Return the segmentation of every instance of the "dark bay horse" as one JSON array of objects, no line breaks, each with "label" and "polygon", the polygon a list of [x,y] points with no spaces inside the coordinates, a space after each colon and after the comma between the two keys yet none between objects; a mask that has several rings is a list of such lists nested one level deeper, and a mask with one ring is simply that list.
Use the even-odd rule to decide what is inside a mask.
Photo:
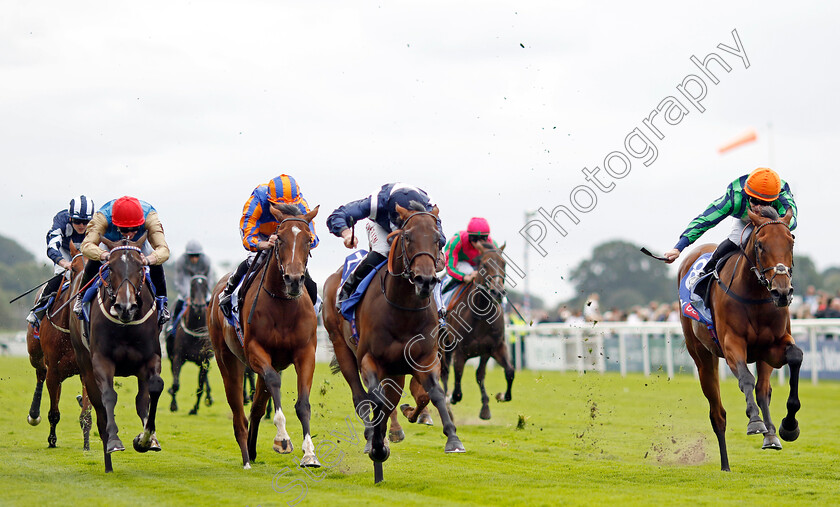
[{"label": "dark bay horse", "polygon": [[497,393],[497,401],[508,401],[512,399],[511,391],[515,373],[510,357],[504,333],[505,321],[502,301],[505,294],[505,261],[502,255],[504,245],[497,250],[492,243],[479,243],[476,247],[479,252],[476,278],[456,294],[450,302],[447,313],[447,331],[444,345],[446,361],[441,373],[443,385],[446,391],[450,363],[454,368],[455,375],[451,403],[455,404],[462,400],[461,383],[465,362],[472,357],[479,357],[480,361],[476,371],[476,380],[480,388],[482,404],[479,417],[485,420],[491,419],[489,400],[484,383],[487,364],[491,356],[504,369],[507,386],[506,394]]},{"label": "dark bay horse", "polygon": [[[89,334],[84,332],[82,321],[71,319],[71,339],[85,386],[96,413],[98,431],[103,442],[105,472],[112,472],[111,453],[126,450],[119,437],[114,415],[117,396],[114,386],[114,376],[136,376],[138,383],[138,393],[135,399],[136,410],[144,429],[132,442],[137,452],[160,451],[161,447],[155,435],[155,419],[157,406],[164,384],[160,376],[161,366],[161,352],[154,295],[146,280],[140,249],[147,239],[145,234],[136,242],[125,240],[114,242],[102,239],[110,252],[108,263],[99,271],[102,284],[90,306]],[[103,275],[105,266],[109,274]]]},{"label": "dark bay horse", "polygon": [[[779,436],[786,441],[797,440],[800,431],[795,416],[800,407],[798,391],[799,372],[804,354],[792,338],[788,306],[793,295],[792,272],[794,238],[789,228],[792,217],[790,209],[782,218],[771,207],[761,207],[760,212],[748,211],[753,230],[743,250],[731,258],[721,270],[719,282],[712,281],[710,300],[718,338],[717,343],[705,326],[680,315],[687,349],[697,365],[702,389],[709,402],[711,424],[718,441],[721,458],[721,470],[730,471],[725,441],[726,413],[721,402],[718,369],[718,357],[723,357],[738,380],[739,387],[746,397],[748,423],[747,434],[764,434],[763,449],[782,449],[769,413],[771,389],[770,379],[773,368],[780,368],[787,364],[790,369],[790,391],[787,403],[787,414],[779,428]],[[700,255],[714,250],[714,245],[703,245],[692,252],[679,267],[679,281]],[[749,370],[747,363],[757,362],[758,381]],[[759,407],[764,419],[759,416]]]},{"label": "dark bay horse", "polygon": [[[60,419],[59,405],[62,383],[66,379],[79,374],[79,370],[69,335],[69,322],[71,314],[70,302],[72,290],[64,288],[62,283],[51,306],[41,321],[37,339],[33,327],[29,326],[27,338],[30,361],[36,369],[37,384],[27,421],[34,426],[40,422],[40,400],[44,381],[46,381],[50,402],[48,417],[50,425],[50,433],[48,437],[48,446],[53,449],[57,444],[56,427]],[[82,409],[79,420],[83,433],[83,449],[89,451],[89,435],[92,422],[91,407],[83,384],[82,395],[79,400]],[[74,280],[84,270],[84,260],[74,244],[70,241],[71,258],[70,281]]]},{"label": "dark bay horse", "polygon": [[447,441],[444,452],[464,452],[464,448],[456,433],[456,428],[447,410],[444,392],[439,383],[440,373],[437,310],[431,293],[437,280],[435,267],[439,252],[438,240],[440,235],[437,225],[437,207],[431,212],[411,210],[396,206],[403,226],[391,234],[391,248],[387,269],[379,270],[357,308],[358,345],[352,342],[349,326],[335,307],[341,269],[327,278],[324,290],[324,324],[329,333],[340,369],[351,390],[357,413],[365,423],[370,446],[369,456],[375,462],[375,481],[382,481],[381,463],[389,457],[390,452],[384,440],[388,416],[396,407],[402,394],[406,374],[412,374],[421,392],[424,388],[428,396],[418,396],[418,407],[414,415],[430,400],[439,411]]},{"label": "dark bay horse", "polygon": [[[273,449],[280,454],[292,453],[293,446],[286,428],[286,419],[281,407],[281,378],[279,372],[293,364],[297,374],[298,398],[295,409],[304,434],[302,467],[320,467],[310,433],[310,408],[309,397],[314,373],[317,338],[317,319],[312,302],[304,289],[303,281],[310,250],[310,223],[317,214],[318,207],[303,215],[293,206],[272,205],[271,213],[278,220],[276,245],[260,254],[268,256],[242,299],[242,343],[219,309],[218,294],[224,289],[228,276],[223,277],[215,287],[209,310],[209,329],[211,341],[223,380],[227,399],[233,413],[234,434],[241,451],[243,468],[248,470],[256,455],[256,442],[260,423],[270,396],[276,408],[274,423],[277,428]],[[243,401],[243,378],[246,365],[259,375],[250,413],[250,427],[245,415]]]},{"label": "dark bay horse", "polygon": [[182,365],[188,360],[199,366],[198,384],[195,404],[189,414],[196,415],[199,407],[202,395],[206,392],[205,402],[207,406],[212,405],[211,389],[207,378],[213,352],[210,342],[207,324],[207,303],[210,290],[207,277],[202,275],[194,275],[190,281],[190,295],[184,306],[185,310],[176,330],[172,350],[169,355],[173,379],[173,383],[168,391],[172,396],[170,411],[178,411],[176,396],[180,386],[179,378]]}]

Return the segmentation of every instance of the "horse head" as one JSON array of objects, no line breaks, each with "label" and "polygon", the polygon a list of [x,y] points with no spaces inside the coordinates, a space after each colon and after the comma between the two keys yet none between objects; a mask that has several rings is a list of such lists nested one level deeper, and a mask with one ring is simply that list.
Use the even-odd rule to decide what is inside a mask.
[{"label": "horse head", "polygon": [[[779,307],[785,307],[790,304],[793,294],[792,275],[794,238],[789,228],[792,217],[792,210],[788,209],[784,216],[780,217],[774,208],[767,206],[762,206],[756,211],[748,210],[749,217],[754,227],[754,231],[747,245],[747,251],[752,251],[754,258],[753,272],[757,275],[759,283],[768,289],[775,305]],[[775,227],[781,224],[785,227]]]},{"label": "horse head", "polygon": [[[417,295],[424,298],[428,297],[438,280],[436,274],[436,263],[440,252],[439,241],[441,233],[438,227],[438,209],[435,205],[431,212],[423,210],[408,210],[397,204],[396,209],[403,226],[394,233],[395,237],[392,244],[390,260],[393,264],[392,274],[398,274],[408,279],[414,286]],[[402,270],[399,274],[393,272],[399,262],[402,266]],[[399,258],[395,259],[395,252]]]},{"label": "horse head", "polygon": [[74,278],[84,270],[85,262],[86,262],[84,257],[73,241],[69,241],[69,249],[72,257],[71,259],[70,276],[72,280]]},{"label": "horse head", "polygon": [[145,277],[144,265],[141,256],[141,248],[147,239],[145,233],[135,242],[125,239],[118,241],[113,241],[103,238],[102,241],[111,253],[108,258],[109,272],[108,279],[102,281],[111,302],[110,314],[123,322],[130,322],[136,319],[139,314],[141,301],[140,297]]},{"label": "horse head", "polygon": [[286,294],[293,298],[299,297],[303,292],[303,282],[312,241],[310,224],[318,212],[319,206],[317,206],[306,214],[302,214],[295,206],[271,204],[271,213],[278,222],[276,231],[277,241],[273,250],[278,269],[283,279]]},{"label": "horse head", "polygon": [[504,287],[506,262],[502,255],[505,245],[497,249],[490,242],[477,242],[476,247],[479,253],[477,273],[475,283],[478,288],[486,292],[489,297],[497,303],[501,304],[505,291]]},{"label": "horse head", "polygon": [[207,277],[203,275],[194,275],[190,281],[190,288],[189,303],[191,307],[194,307],[203,311],[207,304],[210,295],[210,291]]}]

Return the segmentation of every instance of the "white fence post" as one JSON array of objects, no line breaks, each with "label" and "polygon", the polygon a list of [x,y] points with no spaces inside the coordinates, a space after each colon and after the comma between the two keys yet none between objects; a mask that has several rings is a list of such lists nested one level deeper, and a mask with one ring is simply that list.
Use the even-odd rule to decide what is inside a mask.
[{"label": "white fence post", "polygon": [[666,367],[666,371],[669,379],[674,377],[674,373],[673,349],[672,347],[671,337],[672,335],[670,329],[666,329],[664,336],[665,338]]},{"label": "white fence post", "polygon": [[618,333],[619,347],[619,363],[620,373],[622,377],[626,377],[627,373],[627,368],[626,335],[623,331]]},{"label": "white fence post", "polygon": [[643,370],[644,376],[649,377],[651,368],[650,359],[649,336],[647,332],[643,332],[642,335],[643,362]]}]

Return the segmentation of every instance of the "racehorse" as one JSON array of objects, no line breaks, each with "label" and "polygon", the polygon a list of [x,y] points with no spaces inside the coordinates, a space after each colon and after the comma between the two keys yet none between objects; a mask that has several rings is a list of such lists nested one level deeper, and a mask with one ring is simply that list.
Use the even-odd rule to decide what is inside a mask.
[{"label": "racehorse", "polygon": [[506,263],[502,255],[504,245],[497,250],[491,242],[476,245],[479,254],[476,278],[453,295],[447,313],[447,328],[445,348],[446,363],[440,372],[445,391],[447,387],[450,363],[454,368],[455,375],[451,403],[455,404],[462,400],[461,383],[465,362],[472,357],[479,357],[480,361],[476,371],[476,380],[480,388],[482,404],[479,417],[484,420],[489,420],[491,415],[484,383],[486,367],[491,356],[504,369],[507,386],[506,394],[496,394],[497,401],[508,401],[512,399],[511,391],[515,373],[505,340],[504,329],[505,325],[502,301],[504,296],[505,268]]},{"label": "racehorse", "polygon": [[[295,206],[271,204],[271,213],[277,219],[276,242],[271,249],[262,251],[267,257],[255,276],[255,281],[242,296],[242,342],[219,308],[217,295],[224,289],[228,275],[223,277],[215,287],[209,311],[209,333],[233,417],[234,435],[241,450],[243,469],[250,469],[250,462],[256,458],[256,442],[260,423],[270,396],[276,408],[274,423],[277,428],[273,449],[280,454],[292,453],[293,445],[285,427],[286,419],[281,407],[281,378],[278,372],[293,364],[297,374],[298,401],[294,406],[304,434],[302,467],[320,467],[310,433],[310,407],[309,398],[314,371],[317,336],[317,317],[303,284],[311,241],[310,223],[317,214],[318,207],[302,216]],[[250,428],[245,416],[243,402],[243,378],[246,365],[259,375],[250,412]]]},{"label": "racehorse", "polygon": [[[773,368],[790,367],[790,391],[787,403],[787,415],[782,421],[778,434],[786,441],[797,440],[800,431],[795,416],[800,407],[798,392],[799,374],[803,354],[792,338],[788,306],[793,295],[792,276],[794,238],[789,228],[793,213],[789,210],[782,218],[772,208],[764,206],[757,212],[750,210],[749,215],[753,229],[745,246],[720,270],[718,283],[711,282],[710,307],[713,313],[717,335],[717,341],[704,325],[681,314],[680,319],[688,351],[696,363],[703,392],[709,402],[711,424],[718,441],[721,459],[721,470],[730,471],[725,439],[726,413],[721,402],[718,372],[719,357],[723,357],[738,380],[739,387],[746,397],[748,423],[747,434],[764,434],[763,449],[782,449],[770,416],[769,408],[771,391],[770,378]],[[678,280],[682,279],[699,255],[714,250],[714,245],[703,245],[691,253],[680,266]],[[749,370],[747,363],[757,362],[758,381]],[[759,417],[759,407],[764,418]]]},{"label": "racehorse", "polygon": [[430,212],[423,210],[408,210],[398,205],[397,210],[403,227],[390,234],[391,248],[387,269],[378,270],[357,309],[358,344],[352,341],[349,325],[336,308],[337,291],[341,274],[340,269],[328,277],[324,290],[324,323],[333,345],[339,367],[352,392],[354,406],[365,424],[370,448],[368,455],[374,461],[375,481],[382,481],[381,463],[389,458],[390,451],[384,440],[388,416],[400,399],[406,375],[410,373],[429,396],[418,396],[414,416],[430,400],[439,411],[447,441],[444,452],[464,452],[464,448],[456,433],[456,428],[446,408],[445,394],[439,384],[440,370],[437,336],[437,309],[431,293],[437,280],[435,268],[439,253],[438,241],[441,234],[437,226],[437,206]]},{"label": "racehorse", "polygon": [[196,393],[197,398],[194,406],[188,414],[197,415],[202,395],[206,391],[205,404],[210,407],[213,403],[210,386],[208,380],[208,372],[213,354],[207,327],[207,297],[210,290],[206,276],[196,275],[190,279],[190,294],[188,299],[185,303],[185,310],[175,333],[170,359],[173,383],[168,391],[172,396],[170,411],[178,411],[176,396],[180,386],[179,378],[182,365],[187,361],[191,361],[199,367],[198,386]]},{"label": "racehorse", "polygon": [[[63,381],[80,373],[70,339],[68,326],[71,313],[68,302],[72,291],[61,284],[52,305],[46,312],[37,332],[30,324],[27,333],[27,341],[31,364],[36,368],[37,383],[31,408],[27,420],[33,426],[39,424],[41,394],[45,380],[51,402],[47,418],[50,423],[50,433],[48,437],[48,446],[53,449],[57,444],[56,427],[60,419],[59,403]],[[83,384],[82,395],[79,399],[82,410],[78,420],[83,432],[83,449],[89,451],[89,436],[92,423],[91,407]],[[84,259],[71,241],[70,244],[71,258],[70,281],[74,280],[84,269]]]},{"label": "racehorse", "polygon": [[114,389],[114,376],[136,376],[138,381],[138,393],[135,399],[136,410],[144,429],[132,442],[137,452],[160,451],[161,447],[155,435],[155,419],[158,401],[164,385],[161,375],[161,350],[158,336],[157,311],[153,292],[147,281],[144,265],[141,256],[141,248],[147,239],[145,234],[136,243],[126,239],[115,242],[102,238],[111,254],[99,273],[101,283],[90,306],[89,330],[85,332],[82,328],[85,324],[76,319],[71,319],[71,339],[83,380],[96,413],[98,431],[103,442],[105,472],[112,472],[111,453],[126,450],[118,436],[118,429],[114,416],[117,395]]}]

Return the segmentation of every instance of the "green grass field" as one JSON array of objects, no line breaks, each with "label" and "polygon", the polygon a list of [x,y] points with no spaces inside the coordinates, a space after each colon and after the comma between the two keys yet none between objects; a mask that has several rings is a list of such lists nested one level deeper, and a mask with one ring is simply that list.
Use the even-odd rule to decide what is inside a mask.
[{"label": "green grass field", "polygon": [[[374,486],[371,461],[362,451],[361,423],[354,421],[358,441],[352,442],[347,420],[353,416],[349,390],[340,376],[331,376],[324,364],[316,370],[312,396],[312,432],[322,463],[333,466],[309,473],[298,468],[302,433],[294,412],[294,372],[289,370],[284,377],[284,407],[295,448],[294,455],[279,455],[270,450],[275,427],[263,420],[256,463],[245,472],[232,432],[230,412],[215,364],[210,375],[216,404],[202,407],[198,416],[186,415],[193,401],[197,370],[193,364],[183,368],[179,413],[169,413],[169,394],[162,395],[157,434],[164,451],[139,455],[131,449],[130,441],[141,429],[133,407],[137,384],[131,379],[120,379],[117,421],[128,450],[114,455],[114,474],[104,474],[101,441],[92,434],[90,452],[83,452],[75,395],[81,390],[78,378],[65,381],[57,449],[47,449],[48,401],[45,388],[41,424],[34,428],[25,423],[34,383],[34,372],[25,358],[0,357],[0,502],[4,505],[171,505],[194,504],[229,505],[285,505],[305,493],[301,504],[515,505],[682,504],[835,504],[840,497],[840,383],[802,384],[801,437],[778,452],[761,450],[761,436],[747,436],[743,397],[732,377],[721,386],[729,418],[727,436],[732,473],[720,473],[717,446],[708,421],[708,405],[692,375],[632,376],[519,372],[514,387],[514,400],[506,405],[492,401],[493,418],[488,423],[477,418],[480,405],[472,369],[465,376],[465,401],[454,407],[459,434],[468,453],[447,456],[437,414],[435,427],[406,426],[407,440],[391,446],[391,457],[384,465],[385,482]],[[782,417],[788,388],[774,381],[773,415],[777,425]],[[489,372],[487,381],[491,396],[504,388],[503,372],[498,368]]]}]

